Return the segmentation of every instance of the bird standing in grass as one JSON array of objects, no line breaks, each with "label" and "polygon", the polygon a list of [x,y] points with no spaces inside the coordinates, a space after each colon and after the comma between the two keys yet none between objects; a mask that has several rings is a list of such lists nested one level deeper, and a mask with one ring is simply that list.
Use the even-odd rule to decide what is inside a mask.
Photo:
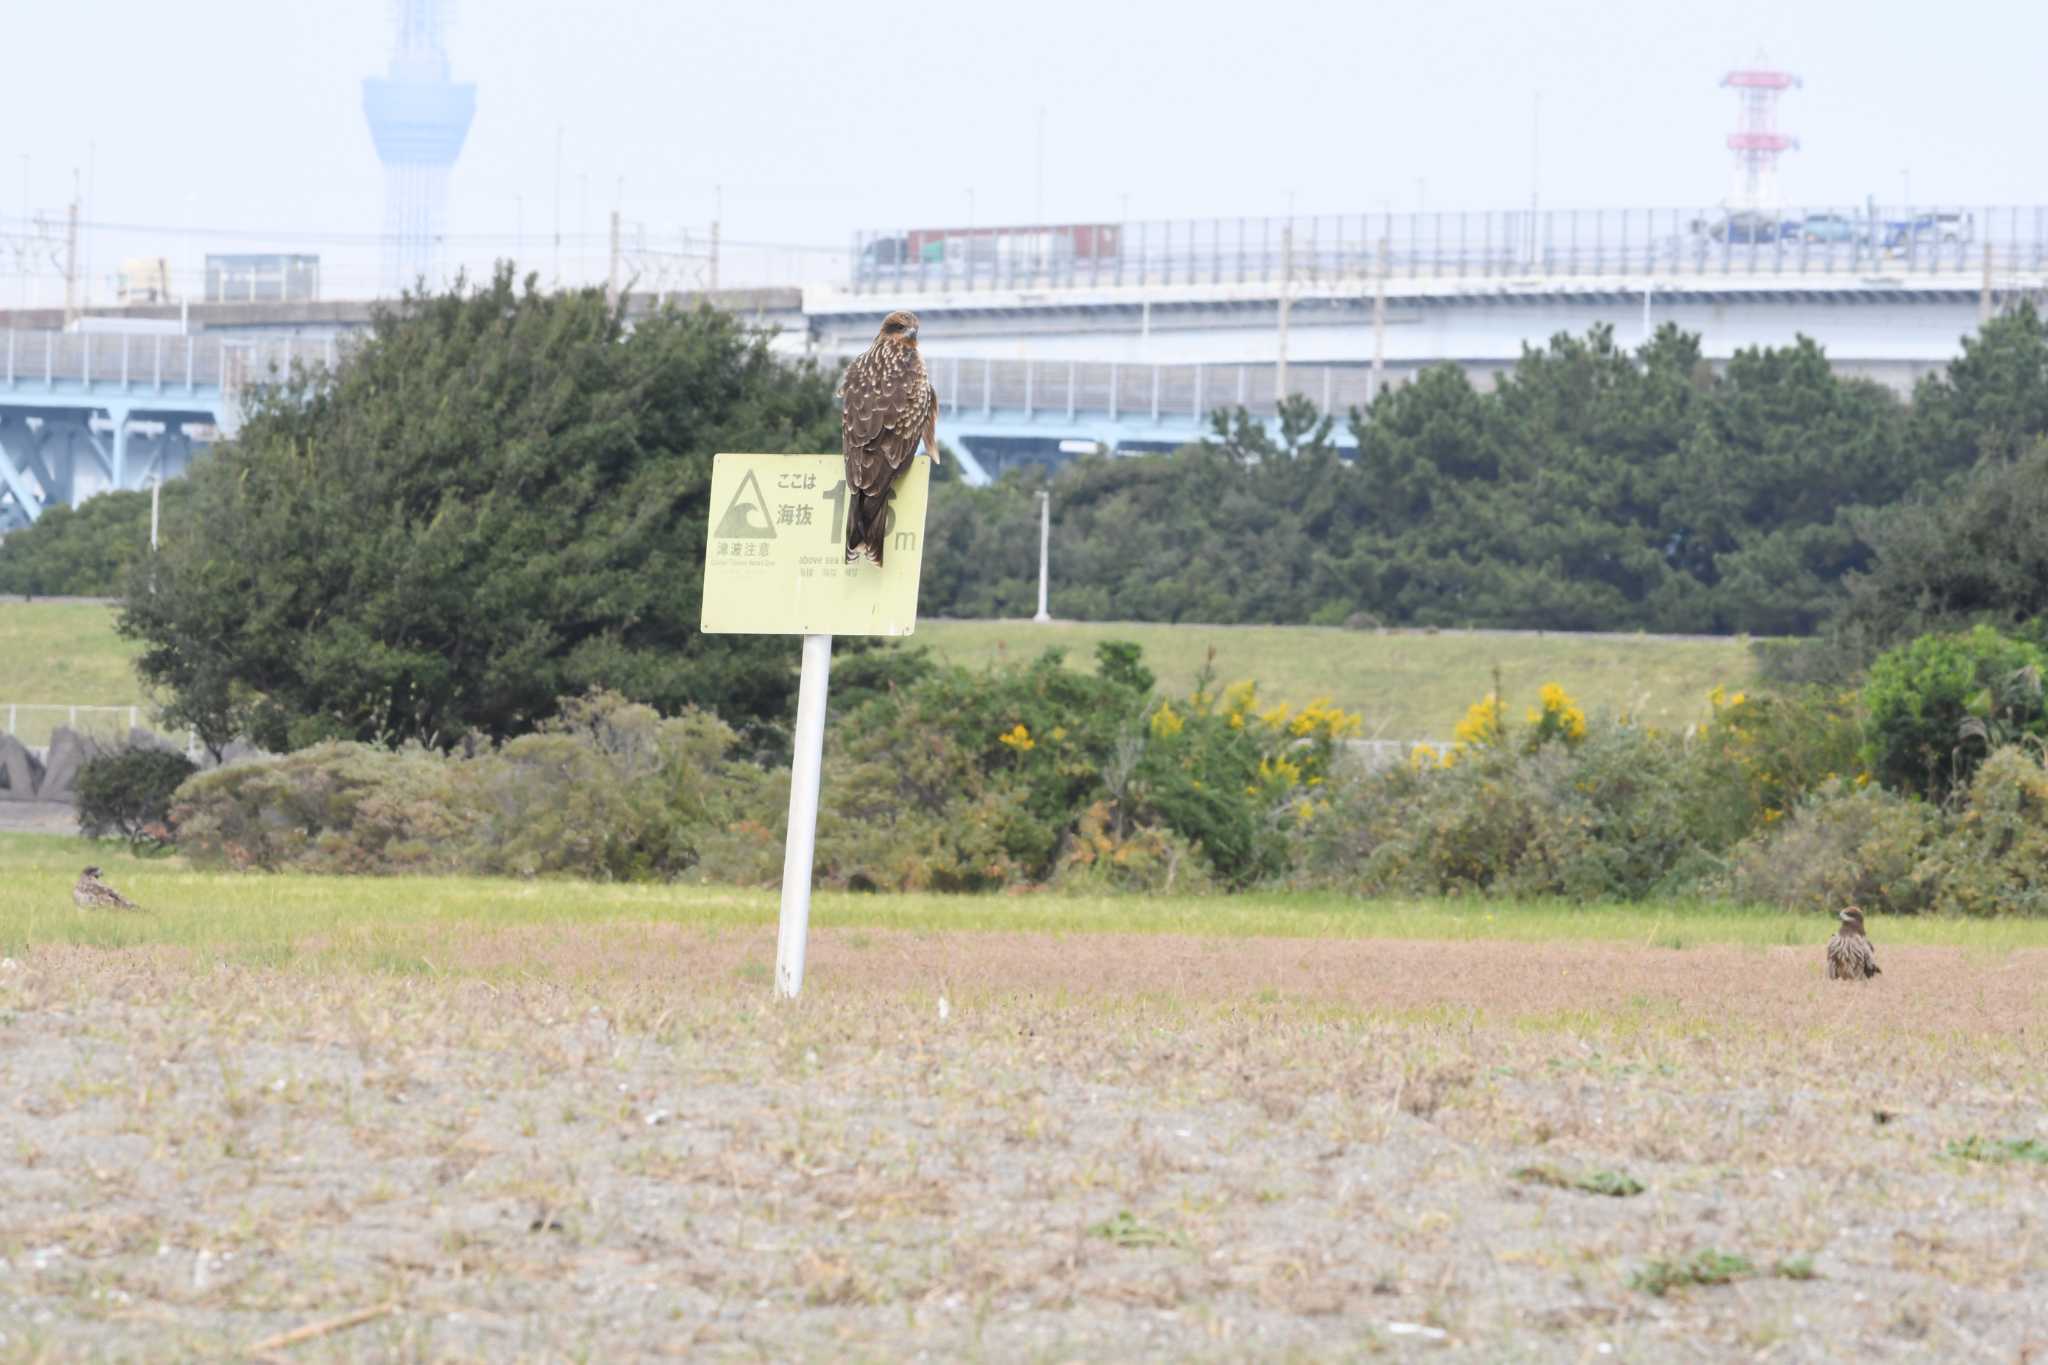
[{"label": "bird standing in grass", "polygon": [[135,904],[124,897],[101,879],[101,869],[95,866],[88,866],[82,872],[74,887],[72,894],[75,906],[82,909],[140,909]]},{"label": "bird standing in grass", "polygon": [[1862,980],[1881,974],[1875,960],[1873,946],[1865,931],[1862,912],[1854,904],[1839,912],[1840,928],[1826,945],[1827,979]]},{"label": "bird standing in grass", "polygon": [[846,559],[850,564],[865,555],[878,567],[882,565],[890,490],[921,442],[936,463],[939,459],[935,434],[938,401],[917,346],[918,318],[905,310],[887,315],[872,346],[851,362],[841,383],[843,441],[848,492],[846,516]]}]

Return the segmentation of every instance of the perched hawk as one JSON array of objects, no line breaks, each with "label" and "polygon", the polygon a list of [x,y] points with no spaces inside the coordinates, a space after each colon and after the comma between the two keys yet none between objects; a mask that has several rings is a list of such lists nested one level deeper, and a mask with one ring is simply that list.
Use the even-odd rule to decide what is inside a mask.
[{"label": "perched hawk", "polygon": [[139,908],[101,880],[101,870],[95,866],[87,866],[75,884],[72,894],[75,906],[82,909],[135,909]]},{"label": "perched hawk", "polygon": [[1829,941],[1826,950],[1828,979],[1862,980],[1878,975],[1880,970],[1876,963],[1873,946],[1864,929],[1863,916],[1859,908],[1852,905],[1839,912],[1841,927]]},{"label": "perched hawk", "polygon": [[935,462],[939,458],[934,435],[939,402],[928,378],[917,344],[918,318],[909,312],[897,311],[886,316],[874,343],[850,364],[841,383],[843,438],[848,494],[846,525],[846,560],[852,563],[864,554],[878,566],[882,565],[889,493],[897,477],[916,452],[920,439]]}]

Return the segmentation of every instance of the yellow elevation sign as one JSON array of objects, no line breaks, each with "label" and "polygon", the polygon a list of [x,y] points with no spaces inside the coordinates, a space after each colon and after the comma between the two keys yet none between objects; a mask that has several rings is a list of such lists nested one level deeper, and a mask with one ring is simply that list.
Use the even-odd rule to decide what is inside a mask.
[{"label": "yellow elevation sign", "polygon": [[845,561],[845,522],[849,494],[842,455],[717,454],[712,477],[701,628],[706,633],[807,634],[908,636],[914,632],[930,469],[928,458],[913,458],[893,488],[885,538],[884,567]]}]

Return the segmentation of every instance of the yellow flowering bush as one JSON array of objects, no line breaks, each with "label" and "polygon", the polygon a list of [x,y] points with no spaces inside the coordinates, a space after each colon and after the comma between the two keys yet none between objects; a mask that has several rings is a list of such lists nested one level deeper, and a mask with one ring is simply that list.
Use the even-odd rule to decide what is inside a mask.
[{"label": "yellow flowering bush", "polygon": [[1588,723],[1583,711],[1558,683],[1552,682],[1543,685],[1539,692],[1540,706],[1528,708],[1525,718],[1529,727],[1529,737],[1525,746],[1532,752],[1546,743],[1557,742],[1574,747],[1585,739]]},{"label": "yellow flowering bush", "polygon": [[1710,714],[1693,735],[1700,781],[1697,791],[1703,830],[1729,844],[1755,829],[1773,823],[1808,794],[1836,778],[1856,786],[1869,780],[1861,755],[1862,729],[1857,696],[1852,692],[1829,693],[1818,689],[1763,697],[1716,687],[1708,695]]},{"label": "yellow flowering bush", "polygon": [[1491,692],[1468,708],[1466,715],[1454,728],[1453,735],[1459,745],[1477,748],[1489,748],[1498,745],[1505,736],[1505,706],[1496,692]]},{"label": "yellow flowering bush", "polygon": [[1037,746],[1025,724],[1018,722],[1009,731],[998,735],[998,742],[1020,754],[1030,751]]}]

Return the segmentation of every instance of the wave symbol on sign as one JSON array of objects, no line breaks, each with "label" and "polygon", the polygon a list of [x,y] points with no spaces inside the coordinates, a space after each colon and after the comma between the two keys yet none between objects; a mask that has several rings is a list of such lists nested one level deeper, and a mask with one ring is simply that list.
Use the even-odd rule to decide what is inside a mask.
[{"label": "wave symbol on sign", "polygon": [[713,534],[714,539],[775,539],[776,535],[771,516],[754,473],[750,470],[744,477],[739,488],[723,513]]}]

